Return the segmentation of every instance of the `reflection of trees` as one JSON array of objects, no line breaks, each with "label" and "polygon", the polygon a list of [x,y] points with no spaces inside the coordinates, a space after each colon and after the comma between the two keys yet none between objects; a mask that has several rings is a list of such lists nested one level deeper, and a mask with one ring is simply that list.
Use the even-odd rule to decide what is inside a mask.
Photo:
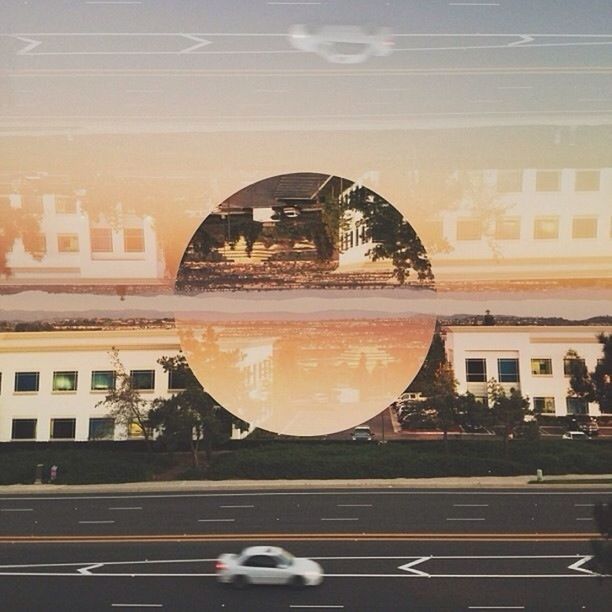
[{"label": "reflection of trees", "polygon": [[13,208],[7,198],[2,204],[2,209],[0,215],[0,275],[10,276],[11,271],[7,264],[7,256],[12,249],[16,240],[21,239],[26,252],[37,260],[41,260],[45,253],[43,244],[40,239],[40,213],[28,210],[24,204],[32,197],[41,197],[39,196],[27,196],[23,195],[21,208]]},{"label": "reflection of trees", "polygon": [[239,350],[222,350],[218,335],[212,326],[207,327],[199,337],[195,335],[192,327],[186,326],[179,328],[182,349],[187,356],[192,371],[201,378],[204,388],[209,388],[212,382],[216,388],[219,388],[218,381],[223,381],[223,385],[232,390],[232,394],[238,402],[245,394],[245,381],[239,365],[242,355]]},{"label": "reflection of trees", "polygon": [[394,270],[394,275],[400,284],[404,284],[412,269],[416,272],[419,280],[429,280],[433,279],[430,263],[423,245],[412,226],[404,219],[400,212],[384,199],[363,187],[358,187],[349,193],[346,204],[347,208],[357,211],[362,215],[367,228],[368,237],[374,242],[374,246],[366,254],[374,261],[385,259],[391,260]]}]

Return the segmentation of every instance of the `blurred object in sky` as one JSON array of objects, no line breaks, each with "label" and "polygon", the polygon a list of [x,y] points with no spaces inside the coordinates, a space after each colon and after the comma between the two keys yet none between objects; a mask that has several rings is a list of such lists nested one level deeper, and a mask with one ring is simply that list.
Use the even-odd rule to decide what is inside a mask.
[{"label": "blurred object in sky", "polygon": [[352,26],[309,26],[301,24],[296,24],[290,28],[289,39],[292,45],[299,50],[316,53],[331,63],[344,64],[355,64],[362,63],[372,57],[381,57],[391,55],[393,42],[389,28]]}]

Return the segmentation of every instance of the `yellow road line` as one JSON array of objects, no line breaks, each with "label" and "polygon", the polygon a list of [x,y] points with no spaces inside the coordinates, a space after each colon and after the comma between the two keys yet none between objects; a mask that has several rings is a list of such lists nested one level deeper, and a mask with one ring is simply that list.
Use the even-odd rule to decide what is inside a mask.
[{"label": "yellow road line", "polygon": [[230,541],[427,541],[583,541],[601,537],[599,533],[518,533],[514,534],[502,533],[467,534],[461,533],[301,533],[241,533],[237,534],[165,534],[127,535],[30,535],[0,536],[0,543],[44,543],[61,542],[65,543],[86,542],[93,543],[116,542],[205,542]]}]

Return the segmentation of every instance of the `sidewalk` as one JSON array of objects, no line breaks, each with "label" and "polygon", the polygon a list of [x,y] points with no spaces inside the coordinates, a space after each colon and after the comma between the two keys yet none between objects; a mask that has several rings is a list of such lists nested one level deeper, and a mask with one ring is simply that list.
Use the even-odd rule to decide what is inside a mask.
[{"label": "sidewalk", "polygon": [[[543,484],[528,484],[536,480],[534,475],[503,477],[457,477],[397,479],[366,479],[310,480],[237,480],[215,481],[165,481],[111,484],[69,485],[25,485],[21,484],[0,486],[0,495],[100,493],[168,493],[220,491],[227,490],[322,489],[405,488],[423,489],[446,488],[473,489],[527,488],[534,492],[549,485],[555,489],[566,488],[587,488],[608,489],[612,497],[612,485],[608,483],[576,483],[581,480],[612,480],[612,474],[585,475],[544,476]],[[566,485],[563,481],[572,481]]]}]

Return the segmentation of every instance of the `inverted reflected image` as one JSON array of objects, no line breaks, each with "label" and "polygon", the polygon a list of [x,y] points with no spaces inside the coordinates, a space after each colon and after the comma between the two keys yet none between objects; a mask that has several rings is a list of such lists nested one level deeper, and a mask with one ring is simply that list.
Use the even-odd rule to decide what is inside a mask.
[{"label": "inverted reflected image", "polygon": [[360,184],[338,177],[312,173],[300,173],[272,177],[246,188],[224,201],[203,221],[187,247],[177,275],[176,293],[199,297],[201,310],[175,314],[182,347],[193,370],[209,393],[239,418],[272,432],[295,435],[320,435],[344,430],[378,414],[404,390],[417,373],[428,350],[435,323],[435,313],[418,311],[419,295],[433,293],[434,280],[429,259],[415,230],[388,201]]}]

